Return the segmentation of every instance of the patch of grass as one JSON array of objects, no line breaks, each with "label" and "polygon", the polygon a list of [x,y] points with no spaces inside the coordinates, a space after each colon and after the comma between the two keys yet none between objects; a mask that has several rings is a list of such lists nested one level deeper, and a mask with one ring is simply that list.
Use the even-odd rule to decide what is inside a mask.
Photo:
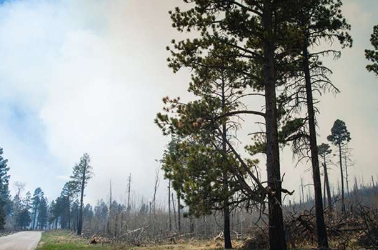
[{"label": "patch of grass", "polygon": [[[38,246],[37,250],[163,250],[167,249],[172,250],[218,250],[223,249],[222,241],[199,241],[195,240],[187,241],[179,241],[178,244],[166,244],[150,246],[136,247],[129,246],[109,245],[88,245],[88,240],[79,237],[66,231],[51,231],[43,233],[41,241]],[[237,248],[238,243],[235,242],[234,244]]]},{"label": "patch of grass", "polygon": [[87,240],[81,238],[71,234],[66,231],[51,231],[43,233],[42,238],[36,250],[90,250],[94,249],[99,250],[107,250],[112,249],[105,246],[89,246]]}]

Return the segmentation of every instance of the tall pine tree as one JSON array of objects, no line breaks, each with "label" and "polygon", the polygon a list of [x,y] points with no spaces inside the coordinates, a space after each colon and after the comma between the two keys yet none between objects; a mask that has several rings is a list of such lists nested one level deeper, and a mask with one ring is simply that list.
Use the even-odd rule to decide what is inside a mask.
[{"label": "tall pine tree", "polygon": [[44,195],[44,194],[41,188],[39,187],[35,189],[32,199],[32,205],[33,215],[32,228],[33,230],[37,229],[38,223],[38,219],[40,206],[41,200]]},{"label": "tall pine tree", "polygon": [[88,182],[92,177],[93,176],[92,167],[90,164],[90,158],[89,154],[85,153],[81,158],[79,164],[76,164],[73,169],[73,173],[71,177],[72,181],[76,184],[77,190],[80,190],[80,204],[78,213],[77,228],[77,234],[80,235],[82,234],[83,218],[83,207],[85,188]]},{"label": "tall pine tree", "polygon": [[341,194],[342,200],[341,198],[342,206],[342,212],[345,212],[345,200],[344,195],[345,197],[344,180],[344,176],[343,159],[344,157],[342,148],[345,144],[351,140],[350,133],[347,129],[345,122],[341,120],[337,119],[334,123],[334,124],[331,130],[331,134],[327,137],[328,141],[329,141],[337,147],[339,152],[339,161],[341,180]]},{"label": "tall pine tree", "polygon": [[[296,26],[299,32],[298,37],[299,41],[295,45],[301,44],[300,49],[300,58],[299,62],[301,69],[299,75],[299,79],[303,79],[303,84],[295,77],[298,86],[294,85],[297,93],[292,97],[299,106],[302,102],[307,106],[307,111],[308,133],[305,151],[310,150],[313,176],[315,200],[315,207],[317,228],[318,248],[328,248],[328,239],[324,220],[322,194],[321,188],[320,171],[318,156],[317,136],[316,129],[316,112],[314,92],[323,89],[335,88],[325,73],[332,72],[321,63],[320,57],[331,54],[336,57],[340,57],[340,52],[329,48],[311,53],[311,48],[318,46],[321,42],[328,43],[330,47],[336,38],[343,47],[352,45],[352,40],[347,31],[350,30],[350,26],[346,21],[342,14],[341,8],[342,4],[341,0],[309,0],[307,1],[298,1],[293,8],[295,17],[297,21]],[[302,101],[302,94],[305,101]]]},{"label": "tall pine tree", "polygon": [[8,160],[3,158],[3,150],[4,149],[0,148],[0,230],[4,230],[5,229],[5,225],[6,213],[5,207],[9,202],[10,197],[9,188],[9,180],[10,176],[8,174],[9,169],[10,169],[7,165]]},{"label": "tall pine tree", "polygon": [[44,230],[46,228],[48,221],[48,205],[46,197],[43,194],[40,199],[40,202],[38,208],[38,218],[37,223],[38,227],[40,230]]}]

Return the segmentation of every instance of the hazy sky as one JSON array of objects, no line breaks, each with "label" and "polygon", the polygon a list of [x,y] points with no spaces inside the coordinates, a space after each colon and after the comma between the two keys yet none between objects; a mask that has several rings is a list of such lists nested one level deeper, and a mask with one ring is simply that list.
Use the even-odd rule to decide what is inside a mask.
[{"label": "hazy sky", "polygon": [[[154,159],[160,159],[167,141],[152,120],[161,109],[163,96],[186,96],[188,74],[184,72],[174,75],[166,65],[167,53],[165,49],[172,38],[184,37],[171,28],[171,22],[167,12],[183,1],[171,0],[0,0],[0,53],[0,147],[4,147],[4,155],[9,161],[12,186],[15,181],[27,182],[26,189],[32,191],[40,185],[50,199],[57,198],[75,163],[85,151],[91,155],[95,176],[88,186],[87,201],[94,202],[98,199],[107,197],[111,178],[116,199],[123,199],[128,175],[133,174],[133,191],[149,198],[152,196],[155,171],[160,166]],[[325,140],[335,119],[339,118],[345,121],[352,135],[351,145],[356,166],[350,171],[351,175],[364,176],[366,183],[372,175],[378,175],[376,159],[378,136],[378,79],[365,70],[364,49],[369,47],[369,38],[374,24],[378,24],[378,0],[345,0],[344,12],[353,27],[354,48],[345,51],[341,60],[328,62],[334,71],[333,82],[343,91],[335,98],[331,93],[321,98],[319,125],[320,143]],[[284,187],[291,189],[297,189],[301,176],[308,182],[312,176],[302,164],[295,169],[291,154],[288,150],[283,153],[282,171],[286,173]],[[338,168],[334,168],[331,173],[333,181],[339,176]],[[161,194],[166,184],[161,183]]]}]

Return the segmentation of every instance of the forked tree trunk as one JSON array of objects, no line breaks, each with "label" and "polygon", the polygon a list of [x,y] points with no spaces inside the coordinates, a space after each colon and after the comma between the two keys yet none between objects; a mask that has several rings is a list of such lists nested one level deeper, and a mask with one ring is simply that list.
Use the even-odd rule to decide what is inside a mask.
[{"label": "forked tree trunk", "polygon": [[313,174],[314,191],[315,199],[315,209],[316,215],[317,233],[318,247],[322,249],[328,249],[328,239],[324,219],[324,214],[322,197],[321,184],[318,153],[317,139],[314,107],[313,98],[311,76],[310,74],[309,57],[307,39],[306,37],[303,50],[303,63],[305,75],[307,104],[308,117],[309,121],[310,143],[311,158]]}]

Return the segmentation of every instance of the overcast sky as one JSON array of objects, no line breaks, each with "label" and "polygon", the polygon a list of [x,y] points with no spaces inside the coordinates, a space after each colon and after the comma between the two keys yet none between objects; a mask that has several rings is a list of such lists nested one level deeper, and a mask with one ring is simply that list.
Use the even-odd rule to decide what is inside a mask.
[{"label": "overcast sky", "polygon": [[[171,28],[171,22],[167,12],[182,1],[175,0],[0,0],[0,53],[0,147],[4,148],[4,157],[9,159],[12,188],[15,181],[27,182],[26,189],[32,191],[39,185],[51,200],[56,198],[71,173],[72,168],[85,151],[91,155],[95,176],[88,186],[86,200],[93,203],[100,198],[107,198],[110,178],[113,184],[113,192],[118,199],[125,198],[126,178],[131,173],[133,177],[133,191],[148,198],[152,196],[155,171],[160,166],[154,159],[160,159],[167,141],[152,120],[161,109],[163,96],[186,96],[188,74],[184,72],[174,75],[166,65],[167,53],[165,49],[172,38],[184,37]],[[328,61],[334,72],[333,81],[343,91],[335,97],[331,93],[321,98],[319,122],[319,142],[325,142],[334,120],[338,118],[345,121],[352,135],[353,158],[357,165],[349,172],[368,182],[371,175],[377,176],[378,170],[376,160],[378,136],[378,79],[365,70],[364,49],[369,47],[369,39],[374,24],[378,24],[378,0],[345,0],[344,13],[353,27],[354,48],[344,51],[342,59],[336,62]],[[311,175],[303,164],[295,169],[291,154],[288,150],[283,153],[282,172],[286,173],[284,186],[289,189],[297,189],[301,176],[309,183]],[[339,173],[335,167],[330,174],[335,183]],[[161,194],[166,185],[161,182]]]}]

